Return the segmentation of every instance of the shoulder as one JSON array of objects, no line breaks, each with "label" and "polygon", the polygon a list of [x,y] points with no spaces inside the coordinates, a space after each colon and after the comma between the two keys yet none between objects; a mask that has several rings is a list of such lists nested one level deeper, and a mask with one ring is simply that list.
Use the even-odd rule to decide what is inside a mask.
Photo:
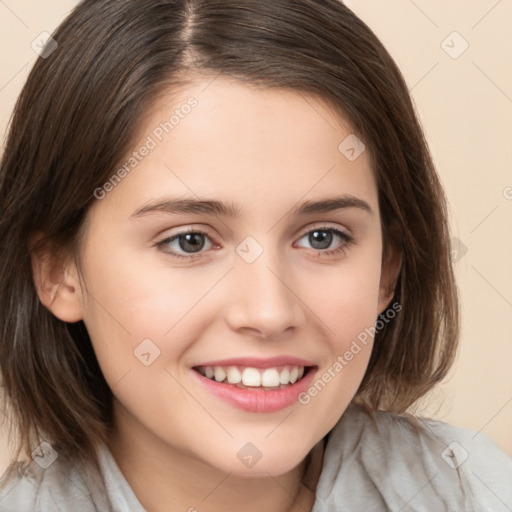
[{"label": "shoulder", "polygon": [[34,460],[27,464],[19,463],[15,466],[11,466],[0,482],[0,512],[37,512],[79,510],[85,512],[95,512],[99,510],[106,512],[111,510],[104,489],[101,476],[91,471],[85,471],[79,466],[73,465],[61,457],[57,457],[51,464],[39,464]]},{"label": "shoulder", "polygon": [[352,403],[330,433],[324,457],[323,469],[317,489],[317,502],[313,512],[356,510],[399,510],[403,511],[466,510],[510,511],[512,507],[512,460],[485,435],[467,429],[455,427],[443,422],[409,416],[401,416],[383,412],[369,413]]}]

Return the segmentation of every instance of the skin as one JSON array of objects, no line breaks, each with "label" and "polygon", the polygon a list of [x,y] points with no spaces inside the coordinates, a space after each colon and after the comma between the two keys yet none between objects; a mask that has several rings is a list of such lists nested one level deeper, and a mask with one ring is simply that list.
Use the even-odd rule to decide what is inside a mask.
[{"label": "skin", "polygon": [[[372,340],[307,404],[298,403],[274,413],[245,412],[222,401],[198,384],[191,368],[206,361],[245,356],[268,357],[287,354],[313,361],[320,377],[389,304],[399,265],[396,255],[382,262],[382,241],[377,190],[367,151],[351,162],[337,148],[353,129],[317,98],[292,91],[258,88],[219,77],[198,79],[181,90],[168,91],[159,97],[140,129],[139,148],[156,127],[192,95],[199,103],[122,181],[89,209],[79,268],[72,257],[61,267],[51,259],[34,260],[34,270],[41,300],[57,317],[68,322],[84,320],[103,373],[113,392],[115,425],[108,446],[140,502],[149,511],[264,511],[311,510],[315,494],[302,485],[308,452],[315,453],[316,463],[310,467],[309,484],[314,490],[320,471],[322,438],[331,430],[352,400],[367,368]],[[131,215],[146,204],[168,197],[212,199],[239,205],[239,214],[234,218],[196,213],[153,212],[135,218]],[[297,217],[291,210],[302,202],[329,198],[347,193],[368,203],[372,212],[353,207]],[[155,244],[188,228],[200,229],[208,234],[204,248],[190,260],[174,258],[171,250],[188,257],[177,241],[159,247]],[[330,249],[342,249],[329,255],[312,243],[307,233],[323,226],[350,234],[354,243],[347,245],[334,235]],[[143,339],[152,339],[161,355],[146,367],[133,354]],[[250,264],[236,253],[237,246],[250,235],[264,251]],[[253,467],[245,467],[236,454],[249,441],[263,454]]]}]

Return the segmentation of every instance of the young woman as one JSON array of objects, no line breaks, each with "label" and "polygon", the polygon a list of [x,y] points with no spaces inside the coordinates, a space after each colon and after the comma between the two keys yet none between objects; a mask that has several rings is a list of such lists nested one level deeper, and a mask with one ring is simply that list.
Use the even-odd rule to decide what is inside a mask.
[{"label": "young woman", "polygon": [[458,336],[457,294],[451,267],[445,200],[401,73],[370,29],[338,0],[84,0],[52,35],[58,45],[37,62],[16,106],[1,167],[0,362],[6,400],[4,406],[19,442],[14,462],[1,480],[0,511],[315,511],[359,511],[506,510],[512,508],[512,461],[485,436],[406,414],[406,410],[445,376],[454,358]]}]

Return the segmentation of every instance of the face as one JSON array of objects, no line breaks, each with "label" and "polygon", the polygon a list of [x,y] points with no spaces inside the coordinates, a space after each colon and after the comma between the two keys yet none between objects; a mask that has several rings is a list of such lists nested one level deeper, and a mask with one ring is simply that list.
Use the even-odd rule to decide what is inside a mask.
[{"label": "face", "polygon": [[[390,300],[383,291],[386,269],[382,269],[382,242],[377,190],[366,150],[355,159],[349,139],[340,146],[353,130],[318,99],[291,91],[261,89],[219,78],[198,80],[185,89],[160,97],[149,115],[124,169],[95,195],[99,198],[90,210],[81,255],[81,282],[76,276],[77,318],[83,318],[103,373],[114,394],[116,426],[127,439],[142,439],[160,453],[177,453],[204,465],[243,476],[279,475],[295,467],[340,418],[363,380],[373,341],[367,333]],[[78,270],[70,266],[69,275],[78,276]]]}]

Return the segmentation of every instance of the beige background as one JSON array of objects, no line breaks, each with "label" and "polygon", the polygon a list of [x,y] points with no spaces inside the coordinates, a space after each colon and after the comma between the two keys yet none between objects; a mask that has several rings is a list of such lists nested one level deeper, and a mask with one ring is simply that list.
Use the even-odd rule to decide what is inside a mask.
[{"label": "beige background", "polygon": [[[461,351],[450,377],[427,398],[420,412],[488,435],[508,453],[512,455],[512,248],[512,58],[512,0],[348,0],[347,4],[375,31],[398,63],[410,87],[450,202],[454,243],[461,257],[456,266],[462,301],[463,325]],[[17,96],[36,57],[31,47],[32,42],[42,31],[51,32],[77,2],[73,0],[0,0],[0,133],[4,133]],[[7,448],[0,429],[0,473],[6,460]]]}]

